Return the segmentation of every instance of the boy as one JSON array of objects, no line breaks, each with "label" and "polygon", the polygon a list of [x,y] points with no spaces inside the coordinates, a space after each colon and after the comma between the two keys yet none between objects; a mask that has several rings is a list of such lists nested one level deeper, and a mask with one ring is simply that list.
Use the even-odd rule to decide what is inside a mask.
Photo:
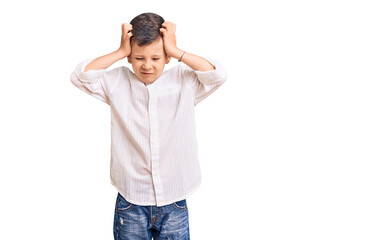
[{"label": "boy", "polygon": [[[128,24],[122,24],[122,37],[119,49],[109,54],[93,59],[87,59],[79,64],[71,76],[72,83],[80,89],[110,105],[111,109],[111,182],[118,191],[114,220],[114,239],[180,239],[189,239],[189,225],[186,198],[199,187],[201,179],[200,167],[197,156],[197,145],[195,133],[194,106],[213,92],[225,82],[226,74],[218,63],[180,50],[176,45],[175,24],[168,22],[158,15],[151,13],[145,13],[136,17]],[[133,72],[125,66],[106,71],[104,70],[117,61],[126,57],[132,66]],[[173,57],[188,66],[178,65],[164,72],[164,67]]]}]

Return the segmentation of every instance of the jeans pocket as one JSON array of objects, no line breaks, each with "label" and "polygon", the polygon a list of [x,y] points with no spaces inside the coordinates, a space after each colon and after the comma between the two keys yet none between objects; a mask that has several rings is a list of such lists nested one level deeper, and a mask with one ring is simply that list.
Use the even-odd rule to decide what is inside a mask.
[{"label": "jeans pocket", "polygon": [[186,210],[187,208],[187,204],[185,198],[184,200],[178,201],[173,203],[172,205],[177,209],[182,210]]},{"label": "jeans pocket", "polygon": [[119,212],[125,212],[130,210],[135,205],[131,203],[125,200],[125,199],[119,192],[118,194],[116,204],[116,211]]}]

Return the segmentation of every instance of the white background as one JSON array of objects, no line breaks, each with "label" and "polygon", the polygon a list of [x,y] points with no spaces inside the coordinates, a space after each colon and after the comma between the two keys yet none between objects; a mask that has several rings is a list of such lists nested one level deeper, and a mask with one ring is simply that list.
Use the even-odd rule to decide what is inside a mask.
[{"label": "white background", "polygon": [[[336,1],[332,0],[300,1],[243,1],[237,0],[225,1],[38,1],[3,1],[0,6],[1,45],[0,126],[0,239],[111,239],[116,190],[110,183],[109,173],[110,153],[110,114],[108,106],[74,87],[69,78],[76,65],[86,58],[100,56],[116,50],[120,45],[121,24],[144,12],[154,12],[177,24],[178,47],[186,51],[219,60],[228,72],[228,81],[212,95],[196,107],[198,140],[203,181],[200,189],[187,199],[190,219],[191,236],[193,240],[219,239],[290,240],[376,239],[376,149],[376,80],[375,76],[376,52],[376,10],[371,1]],[[124,59],[112,66],[129,65]],[[178,63],[175,59],[168,67]]]}]

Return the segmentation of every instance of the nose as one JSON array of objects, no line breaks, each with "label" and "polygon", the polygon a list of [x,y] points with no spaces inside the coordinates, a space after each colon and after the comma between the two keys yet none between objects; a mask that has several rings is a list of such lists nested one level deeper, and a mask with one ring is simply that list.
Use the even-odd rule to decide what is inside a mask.
[{"label": "nose", "polygon": [[146,61],[145,63],[144,61],[143,67],[142,65],[143,69],[147,70],[150,69],[151,69],[152,65],[151,65],[150,61]]}]

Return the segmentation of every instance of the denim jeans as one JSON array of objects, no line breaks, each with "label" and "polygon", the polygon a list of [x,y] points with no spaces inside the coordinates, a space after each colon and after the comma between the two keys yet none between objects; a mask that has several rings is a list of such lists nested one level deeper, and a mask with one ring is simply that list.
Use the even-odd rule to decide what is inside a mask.
[{"label": "denim jeans", "polygon": [[158,240],[190,240],[189,227],[189,223],[188,208],[185,199],[171,204],[159,207],[155,206],[142,206],[130,203],[124,199],[122,195],[118,193],[115,210],[113,231],[115,240],[149,240],[153,239]]}]

